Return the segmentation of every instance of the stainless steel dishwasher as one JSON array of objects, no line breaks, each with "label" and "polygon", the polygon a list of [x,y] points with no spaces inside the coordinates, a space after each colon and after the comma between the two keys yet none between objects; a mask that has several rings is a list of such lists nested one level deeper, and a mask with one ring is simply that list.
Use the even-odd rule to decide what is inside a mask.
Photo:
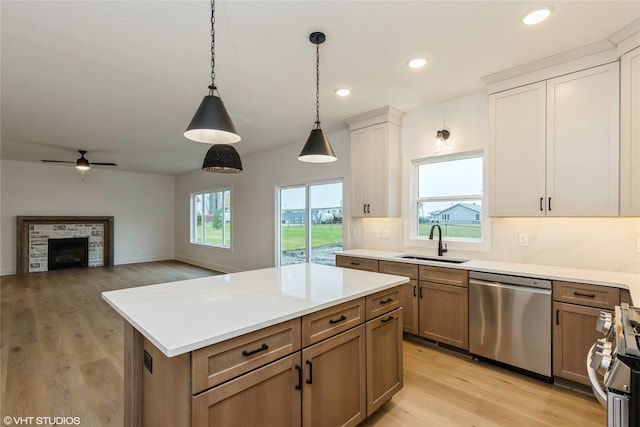
[{"label": "stainless steel dishwasher", "polygon": [[551,336],[552,332],[551,319],[551,282],[547,280],[479,272],[469,272],[469,352],[473,355],[493,360],[544,376],[547,380],[551,381]]}]

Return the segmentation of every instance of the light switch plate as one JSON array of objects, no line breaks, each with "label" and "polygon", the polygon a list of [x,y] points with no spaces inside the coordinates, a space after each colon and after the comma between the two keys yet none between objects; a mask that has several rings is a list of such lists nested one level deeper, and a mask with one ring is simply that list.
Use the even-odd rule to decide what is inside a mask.
[{"label": "light switch plate", "polygon": [[528,245],[528,234],[519,234],[518,238],[519,246],[523,247],[527,247]]},{"label": "light switch plate", "polygon": [[640,237],[639,237],[637,238],[636,239],[636,253],[640,254]]}]

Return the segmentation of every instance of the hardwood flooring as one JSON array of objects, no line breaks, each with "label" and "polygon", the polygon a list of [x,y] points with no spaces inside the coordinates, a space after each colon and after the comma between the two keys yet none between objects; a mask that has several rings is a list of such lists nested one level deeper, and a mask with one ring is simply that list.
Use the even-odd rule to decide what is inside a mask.
[{"label": "hardwood flooring", "polygon": [[[76,417],[81,426],[123,426],[123,320],[100,297],[104,291],[206,276],[218,273],[178,262],[177,261],[122,265],[113,267],[55,271],[19,276],[0,276],[1,311],[0,316],[0,378],[1,384],[0,417]],[[606,426],[606,412],[593,397],[541,382],[486,363],[473,362],[470,357],[422,344],[404,341],[404,388],[388,403],[361,425],[365,427],[486,426]]]}]

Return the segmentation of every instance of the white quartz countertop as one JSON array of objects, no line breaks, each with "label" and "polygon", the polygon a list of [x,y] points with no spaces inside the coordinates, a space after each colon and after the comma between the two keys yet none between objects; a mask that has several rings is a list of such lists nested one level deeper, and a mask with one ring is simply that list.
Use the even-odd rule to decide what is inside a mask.
[{"label": "white quartz countertop", "polygon": [[392,252],[362,249],[341,251],[336,253],[348,256],[398,262],[437,266],[469,270],[539,278],[551,280],[558,280],[616,287],[630,290],[633,303],[640,306],[640,270],[637,274],[608,271],[522,263],[507,262],[487,260],[471,260],[459,264],[444,262],[407,259],[399,257],[410,253]]},{"label": "white quartz countertop", "polygon": [[175,356],[311,313],[322,309],[393,287],[408,282],[408,278],[314,264],[298,264],[289,266],[249,271],[113,291],[102,293],[103,299],[144,336],[167,356]]}]

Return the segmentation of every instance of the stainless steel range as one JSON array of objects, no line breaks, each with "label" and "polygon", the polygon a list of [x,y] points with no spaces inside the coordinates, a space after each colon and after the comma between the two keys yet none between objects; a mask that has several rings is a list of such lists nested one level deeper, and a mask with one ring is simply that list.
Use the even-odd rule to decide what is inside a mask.
[{"label": "stainless steel range", "polygon": [[587,357],[587,369],[594,394],[607,409],[608,427],[619,427],[640,426],[640,344],[638,340],[640,335],[640,307],[631,307],[623,302],[620,306],[616,306],[613,314],[606,312],[601,312],[596,328],[605,335],[593,345]]}]

